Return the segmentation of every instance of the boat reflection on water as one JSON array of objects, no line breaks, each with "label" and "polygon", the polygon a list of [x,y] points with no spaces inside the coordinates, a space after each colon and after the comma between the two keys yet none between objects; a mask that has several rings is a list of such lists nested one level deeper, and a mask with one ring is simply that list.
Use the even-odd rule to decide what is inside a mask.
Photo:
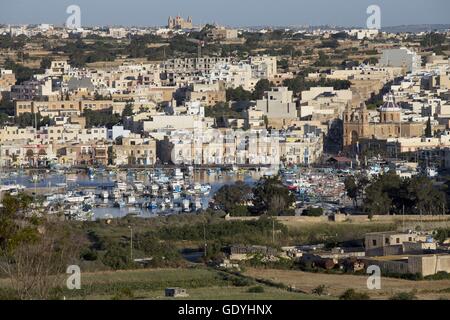
[{"label": "boat reflection on water", "polygon": [[126,216],[130,214],[143,217],[194,212],[208,208],[211,199],[220,187],[226,184],[232,184],[240,180],[252,185],[260,178],[261,173],[257,171],[245,170],[232,170],[225,172],[219,169],[201,170],[187,170],[183,171],[179,169],[164,170],[160,169],[148,170],[120,170],[112,171],[91,169],[75,173],[67,173],[58,171],[28,172],[12,173],[0,179],[0,185],[17,185],[38,195],[44,197],[43,204],[48,207],[48,212],[55,212],[59,210],[70,220],[79,220],[106,219]]}]

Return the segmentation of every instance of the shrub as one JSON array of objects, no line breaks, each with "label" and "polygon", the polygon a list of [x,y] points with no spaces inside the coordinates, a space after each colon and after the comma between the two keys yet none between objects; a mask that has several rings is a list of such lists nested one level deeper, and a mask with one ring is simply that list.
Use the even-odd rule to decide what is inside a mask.
[{"label": "shrub", "polygon": [[319,285],[318,287],[314,288],[311,292],[312,294],[319,295],[319,296],[326,295],[327,293],[326,286],[324,285]]},{"label": "shrub", "polygon": [[440,271],[435,274],[424,277],[424,279],[429,280],[445,280],[450,279],[450,274],[444,271]]},{"label": "shrub", "polygon": [[20,299],[16,292],[14,290],[5,288],[0,288],[0,300],[18,300]]},{"label": "shrub", "polygon": [[112,297],[112,300],[131,300],[135,298],[133,291],[129,288],[123,288]]},{"label": "shrub", "polygon": [[80,255],[83,260],[88,261],[93,261],[97,260],[98,256],[96,251],[91,249],[86,249],[82,251]]},{"label": "shrub", "polygon": [[250,293],[264,293],[264,287],[260,286],[255,286],[250,288],[249,288],[247,292]]},{"label": "shrub", "polygon": [[368,294],[362,292],[358,292],[353,289],[348,289],[338,298],[341,300],[369,300],[370,298],[368,295]]},{"label": "shrub", "polygon": [[390,296],[390,300],[415,300],[417,299],[416,295],[416,291],[414,290],[410,292],[400,292],[396,294],[391,297]]},{"label": "shrub", "polygon": [[303,211],[303,215],[306,216],[316,216],[314,217],[322,216],[323,214],[323,210],[324,209],[320,208],[309,207]]},{"label": "shrub", "polygon": [[240,217],[241,216],[249,216],[250,214],[249,210],[248,210],[247,206],[242,205],[238,205],[233,209],[232,210],[230,214],[232,216]]},{"label": "shrub", "polygon": [[231,279],[233,286],[242,287],[248,286],[253,284],[253,281],[251,279],[240,277],[235,277]]},{"label": "shrub", "polygon": [[124,248],[118,245],[113,245],[105,254],[103,257],[102,261],[105,265],[110,267],[115,270],[125,269],[129,267],[130,265],[129,252]]}]

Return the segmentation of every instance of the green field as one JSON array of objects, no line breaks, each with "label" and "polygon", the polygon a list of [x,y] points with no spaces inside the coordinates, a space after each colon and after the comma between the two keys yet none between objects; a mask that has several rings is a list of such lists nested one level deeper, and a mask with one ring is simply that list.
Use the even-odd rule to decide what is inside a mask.
[{"label": "green field", "polygon": [[[257,283],[251,280],[212,269],[200,268],[185,268],[183,269],[149,269],[111,272],[102,272],[82,274],[80,290],[58,290],[57,299],[115,300],[134,299],[169,299],[164,296],[164,289],[168,287],[180,287],[186,289],[189,297],[176,299],[221,300],[248,300],[261,299],[274,300],[278,299],[289,300],[319,299],[317,296],[288,291],[287,289]],[[256,286],[263,287],[263,293],[252,293],[247,290]],[[8,286],[7,280],[3,279],[0,283],[0,289]]]},{"label": "green field", "polygon": [[[108,272],[86,274],[82,276],[82,289],[78,291],[64,291],[64,295],[69,299],[167,299],[164,295],[164,289],[168,287],[180,287],[186,289],[190,297],[182,299],[216,300],[224,299],[241,300],[264,299],[284,299],[295,300],[316,299],[317,297],[295,292],[290,292],[285,289],[259,284],[253,282],[249,283],[239,281],[239,277],[211,269],[201,268],[187,268],[183,269],[154,269]],[[249,287],[260,286],[264,288],[264,293],[248,293]]]}]

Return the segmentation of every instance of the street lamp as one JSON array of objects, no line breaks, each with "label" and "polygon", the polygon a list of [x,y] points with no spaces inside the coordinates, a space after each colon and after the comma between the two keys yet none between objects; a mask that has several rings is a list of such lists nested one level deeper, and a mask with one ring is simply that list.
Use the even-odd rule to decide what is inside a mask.
[{"label": "street lamp", "polygon": [[131,226],[128,226],[128,227],[130,230],[130,260],[132,263],[133,259],[133,230]]}]

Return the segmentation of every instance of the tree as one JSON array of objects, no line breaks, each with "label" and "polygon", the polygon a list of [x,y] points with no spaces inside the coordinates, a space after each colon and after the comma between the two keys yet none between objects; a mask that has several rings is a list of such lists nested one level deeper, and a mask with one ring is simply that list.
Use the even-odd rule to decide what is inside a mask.
[{"label": "tree", "polygon": [[126,269],[131,266],[130,255],[127,249],[122,246],[118,244],[111,244],[103,257],[102,262],[106,265],[115,270]]},{"label": "tree", "polygon": [[242,181],[238,181],[233,185],[225,185],[220,188],[214,196],[214,200],[216,204],[220,206],[225,212],[231,214],[237,210],[240,210],[240,208],[250,197],[252,191],[251,187]]},{"label": "tree", "polygon": [[368,186],[365,192],[366,196],[364,205],[367,211],[371,214],[390,214],[393,201],[391,195],[395,194],[399,190],[400,186],[401,180],[394,172],[389,172],[389,173],[376,177],[374,181]]},{"label": "tree", "polygon": [[295,197],[282,183],[279,176],[273,176],[275,177],[262,178],[256,185],[253,189],[253,205],[255,210],[259,213],[263,213],[271,215],[279,215],[291,208],[291,207],[295,201]]},{"label": "tree", "polygon": [[122,117],[128,117],[133,115],[133,103],[131,102],[127,102],[124,108],[122,113]]},{"label": "tree", "polygon": [[40,67],[42,70],[49,69],[51,65],[51,61],[52,62],[50,58],[49,57],[45,57],[41,60],[40,65]]},{"label": "tree", "polygon": [[4,63],[4,68],[13,70],[14,73],[17,80],[16,83],[20,83],[27,80],[31,79],[35,73],[39,70],[32,69],[21,64],[16,63],[8,58]]},{"label": "tree", "polygon": [[355,176],[347,176],[344,182],[347,194],[348,197],[353,200],[354,206],[358,206],[358,200],[363,196],[364,192],[365,189],[369,182],[369,181],[366,175],[359,174]]},{"label": "tree", "polygon": [[113,113],[112,109],[106,110],[101,110],[95,111],[87,109],[84,111],[84,115],[86,118],[86,125],[88,128],[105,126],[109,129],[121,122],[121,118],[120,115]]},{"label": "tree", "polygon": [[271,87],[271,84],[269,80],[265,79],[261,79],[256,83],[255,88],[253,92],[253,100],[258,100],[263,98],[264,92],[269,91]]},{"label": "tree", "polygon": [[422,47],[431,47],[440,46],[444,43],[446,39],[446,35],[444,34],[442,34],[433,32],[428,34],[422,39],[421,44]]},{"label": "tree", "polygon": [[3,205],[0,210],[0,270],[9,277],[16,299],[50,299],[53,290],[63,285],[62,279],[65,275],[65,271],[68,265],[76,263],[73,259],[78,256],[79,246],[83,244],[83,240],[72,233],[65,224],[48,221],[34,216],[36,209],[31,209],[32,197],[22,194],[14,197],[7,194],[2,201]]},{"label": "tree", "polygon": [[251,101],[253,97],[253,96],[252,92],[245,90],[242,86],[238,86],[240,87],[234,89],[230,88],[226,90],[226,98],[227,102],[232,101]]},{"label": "tree", "polygon": [[404,212],[411,214],[440,214],[446,210],[447,203],[446,194],[441,190],[435,187],[432,180],[423,176],[416,176],[411,178],[403,179],[393,172],[378,176],[372,180],[366,189],[364,200],[364,208],[371,214],[400,214]]},{"label": "tree", "polygon": [[2,126],[8,123],[9,119],[9,116],[8,115],[4,113],[0,113],[0,126]]},{"label": "tree", "polygon": [[268,129],[269,124],[269,120],[267,116],[268,115],[263,115],[263,119],[264,123],[266,129]]},{"label": "tree", "polygon": [[425,133],[425,137],[429,138],[433,137],[431,122],[431,118],[429,116],[426,124]]}]

